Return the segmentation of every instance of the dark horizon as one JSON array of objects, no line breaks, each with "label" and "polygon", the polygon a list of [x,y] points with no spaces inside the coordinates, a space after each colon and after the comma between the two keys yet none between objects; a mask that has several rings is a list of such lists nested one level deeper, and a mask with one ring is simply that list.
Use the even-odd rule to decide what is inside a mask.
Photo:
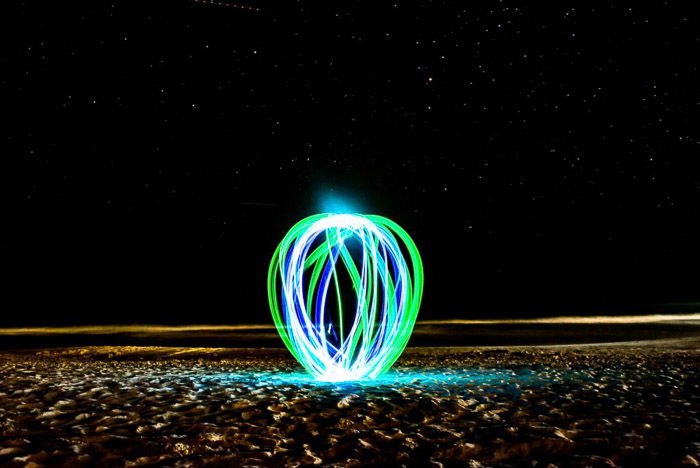
[{"label": "dark horizon", "polygon": [[699,302],[697,266],[700,262],[700,179],[695,168],[699,145],[697,119],[700,45],[696,15],[682,2],[653,4],[595,2],[579,8],[569,1],[550,7],[484,2],[468,5],[447,1],[413,5],[375,4],[318,5],[304,1],[278,7],[259,1],[245,3],[259,10],[181,1],[33,5],[10,1],[18,27],[2,60],[9,70],[0,85],[12,123],[3,130],[6,162],[16,169],[1,171],[10,195],[0,238],[3,309],[0,326],[129,323],[269,323],[265,278],[274,248],[292,224],[334,199],[360,212],[382,214],[401,224],[413,236],[425,263],[425,290],[420,319],[685,312],[693,307],[674,304]]}]

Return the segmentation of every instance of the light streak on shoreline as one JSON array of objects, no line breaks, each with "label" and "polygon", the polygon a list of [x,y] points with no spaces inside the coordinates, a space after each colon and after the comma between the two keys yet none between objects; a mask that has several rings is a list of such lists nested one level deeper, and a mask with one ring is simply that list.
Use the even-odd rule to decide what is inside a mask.
[{"label": "light streak on shoreline", "polygon": [[[93,334],[98,335],[121,334],[160,334],[190,332],[228,332],[266,330],[273,330],[277,327],[272,324],[212,325],[144,325],[93,325],[38,327],[12,327],[0,328],[0,335],[66,335]],[[690,314],[667,314],[612,316],[567,316],[521,319],[511,319],[471,320],[461,319],[416,321],[416,327],[463,325],[501,325],[520,324],[524,325],[549,324],[568,324],[572,325],[601,324],[649,324],[669,322],[692,322],[697,321],[700,326],[700,312]]]},{"label": "light streak on shoreline", "polygon": [[640,324],[679,321],[700,321],[700,313],[692,313],[690,314],[660,314],[638,315],[606,316],[565,316],[549,317],[514,319],[476,319],[472,320],[466,319],[432,320],[421,321],[416,324],[421,325],[486,325],[529,324],[630,324]]},{"label": "light streak on shoreline", "polygon": [[190,332],[202,332],[211,331],[218,332],[275,329],[274,325],[266,324],[221,325],[152,325],[145,324],[141,325],[95,325],[73,326],[35,327],[22,327],[0,328],[0,334],[9,335],[40,335],[45,334],[49,335],[54,334],[95,334],[99,335],[120,334],[152,334],[167,333]]}]

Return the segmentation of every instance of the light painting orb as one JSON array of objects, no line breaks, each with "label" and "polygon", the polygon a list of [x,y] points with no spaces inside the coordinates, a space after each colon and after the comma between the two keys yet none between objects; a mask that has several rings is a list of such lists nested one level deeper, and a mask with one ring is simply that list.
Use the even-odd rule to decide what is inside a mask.
[{"label": "light painting orb", "polygon": [[343,381],[375,378],[390,368],[404,350],[414,327],[420,304],[423,286],[423,271],[420,255],[410,236],[392,220],[376,215],[342,214],[325,213],[307,217],[292,227],[274,253],[268,273],[268,296],[274,322],[283,341],[292,354],[318,381]]}]

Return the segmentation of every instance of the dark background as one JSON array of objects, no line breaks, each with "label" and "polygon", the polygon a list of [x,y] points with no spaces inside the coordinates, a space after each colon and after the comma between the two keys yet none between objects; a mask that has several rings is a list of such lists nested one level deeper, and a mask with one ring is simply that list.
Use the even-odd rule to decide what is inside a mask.
[{"label": "dark background", "polygon": [[199,3],[185,0],[92,2],[4,2],[0,85],[3,115],[11,120],[0,129],[3,145],[0,181],[6,190],[0,233],[2,324],[105,323],[270,322],[264,281],[270,256],[287,229],[301,217],[320,211],[330,196],[346,200],[359,212],[383,214],[405,226],[419,246],[425,262],[426,286],[421,318],[668,312],[684,309],[672,304],[700,299],[698,284],[700,214],[698,156],[700,25],[688,2],[562,2],[547,7],[519,2],[393,1]]}]

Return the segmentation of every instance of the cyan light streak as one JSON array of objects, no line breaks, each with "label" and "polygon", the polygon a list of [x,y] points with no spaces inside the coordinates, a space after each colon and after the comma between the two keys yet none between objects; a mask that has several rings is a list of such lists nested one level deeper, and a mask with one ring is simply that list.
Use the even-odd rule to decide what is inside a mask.
[{"label": "cyan light streak", "polygon": [[[381,216],[352,214],[320,214],[306,218],[293,226],[277,248],[271,262],[268,277],[268,295],[274,323],[283,341],[292,354],[317,380],[342,381],[375,378],[390,368],[403,351],[411,335],[419,309],[423,285],[422,263],[418,250],[408,234],[394,222]],[[341,286],[348,280],[354,293],[349,297],[348,289]],[[349,307],[354,315],[345,318]]]}]

